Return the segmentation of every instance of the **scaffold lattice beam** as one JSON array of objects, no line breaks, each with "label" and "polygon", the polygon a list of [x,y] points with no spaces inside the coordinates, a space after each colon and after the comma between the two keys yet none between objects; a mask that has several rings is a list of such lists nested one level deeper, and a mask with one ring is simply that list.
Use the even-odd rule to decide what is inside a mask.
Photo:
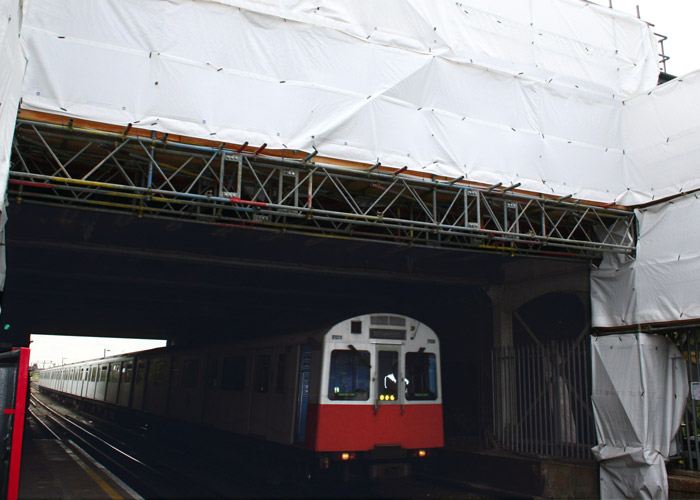
[{"label": "scaffold lattice beam", "polygon": [[33,202],[236,226],[266,228],[323,236],[359,239],[446,249],[504,252],[513,255],[534,255],[589,259],[612,253],[635,256],[635,215],[629,210],[582,203],[567,197],[558,199],[518,192],[516,186],[476,186],[463,179],[426,178],[379,165],[368,166],[336,165],[315,160],[315,152],[293,160],[264,154],[264,145],[256,149],[226,145],[211,146],[172,140],[165,134],[136,134],[130,125],[121,133],[31,119],[18,119],[15,129],[8,195],[17,202]]}]

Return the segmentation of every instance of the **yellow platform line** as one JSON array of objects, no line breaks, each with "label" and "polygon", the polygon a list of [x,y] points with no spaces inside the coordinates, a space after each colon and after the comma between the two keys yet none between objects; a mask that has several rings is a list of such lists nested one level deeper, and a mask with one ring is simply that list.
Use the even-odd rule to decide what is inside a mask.
[{"label": "yellow platform line", "polygon": [[83,469],[90,478],[94,480],[103,491],[113,500],[123,500],[125,499],[101,477],[96,473],[66,445],[63,442],[59,441],[58,442],[72,459]]}]

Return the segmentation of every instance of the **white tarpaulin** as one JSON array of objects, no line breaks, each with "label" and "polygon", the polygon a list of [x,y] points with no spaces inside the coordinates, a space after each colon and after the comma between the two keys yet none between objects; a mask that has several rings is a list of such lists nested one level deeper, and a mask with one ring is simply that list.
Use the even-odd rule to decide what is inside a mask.
[{"label": "white tarpaulin", "polygon": [[638,221],[638,232],[637,253],[634,259],[611,256],[606,256],[598,268],[591,271],[592,326],[597,327],[607,327],[677,321],[685,321],[700,318],[700,211],[700,194],[696,193],[635,211]]},{"label": "white tarpaulin", "polygon": [[[581,0],[472,0],[464,3],[444,0],[287,0],[27,0],[22,31],[30,59],[22,89],[23,108],[124,126],[130,122],[138,127],[215,141],[309,152],[316,148],[320,156],[408,169],[488,184],[520,185],[519,190],[632,206],[659,200],[700,187],[700,126],[700,73],[691,74],[658,87],[657,43],[648,25],[635,17]],[[700,275],[700,260],[691,255],[699,240],[691,224],[680,224],[660,207],[639,218],[643,236],[635,262],[622,262],[616,257],[606,258],[592,278],[594,327],[700,318],[692,277]],[[652,217],[664,217],[663,238],[655,238]],[[8,174],[0,156],[0,185]]]},{"label": "white tarpaulin", "polygon": [[632,193],[626,197],[633,202],[628,205],[658,200],[700,188],[700,121],[700,70],[666,83],[648,92],[625,101],[625,109],[622,119],[626,182]]},{"label": "white tarpaulin", "polygon": [[162,0],[30,0],[22,33],[31,55],[22,95],[24,108],[119,125],[130,123],[143,128],[230,143],[268,144],[268,149],[318,150],[320,156],[390,166],[486,183],[521,184],[519,189],[602,202],[632,201],[624,169],[623,99],[654,87],[658,75],[657,44],[647,24],[631,16],[581,0],[475,0],[467,2],[440,0],[343,1],[275,0],[168,1]]},{"label": "white tarpaulin", "polygon": [[26,65],[26,59],[23,52],[19,36],[22,17],[21,3],[17,0],[0,0],[0,212],[0,258],[0,290],[4,288],[5,274],[5,258],[4,233],[7,216],[4,204],[6,194],[9,171],[9,165],[16,118],[20,97],[22,80]]},{"label": "white tarpaulin", "polygon": [[628,334],[591,338],[593,390],[592,400],[598,443],[593,451],[600,464],[601,498],[668,498],[668,485],[665,460],[675,452],[673,441],[681,422],[688,392],[688,386],[685,360],[677,348],[663,336],[644,334]]}]

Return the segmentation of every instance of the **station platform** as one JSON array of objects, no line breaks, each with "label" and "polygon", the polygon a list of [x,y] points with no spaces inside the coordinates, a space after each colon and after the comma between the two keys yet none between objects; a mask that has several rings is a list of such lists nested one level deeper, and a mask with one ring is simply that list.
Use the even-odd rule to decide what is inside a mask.
[{"label": "station platform", "polygon": [[48,436],[31,416],[27,421],[22,453],[18,499],[23,500],[46,500],[61,499],[65,500],[104,499],[110,500],[143,499],[93,459],[72,441],[62,441]]}]

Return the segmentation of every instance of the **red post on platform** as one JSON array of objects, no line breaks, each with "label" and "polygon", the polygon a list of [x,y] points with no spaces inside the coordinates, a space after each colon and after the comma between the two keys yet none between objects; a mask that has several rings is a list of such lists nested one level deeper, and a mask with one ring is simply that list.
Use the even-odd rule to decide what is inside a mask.
[{"label": "red post on platform", "polygon": [[12,437],[7,498],[9,500],[17,500],[19,484],[21,455],[26,406],[27,391],[29,380],[29,368],[30,348],[14,348],[20,351],[17,376],[17,383],[14,409],[5,409],[5,413],[9,413],[14,414],[13,422]]}]

